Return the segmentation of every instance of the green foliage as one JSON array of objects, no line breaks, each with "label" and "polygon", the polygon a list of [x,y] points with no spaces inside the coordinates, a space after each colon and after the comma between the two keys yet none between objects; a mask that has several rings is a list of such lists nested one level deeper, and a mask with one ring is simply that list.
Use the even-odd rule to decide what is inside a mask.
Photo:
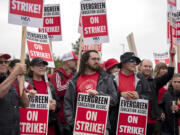
[{"label": "green foliage", "polygon": [[72,47],[73,53],[74,51],[77,56],[78,56],[79,51],[80,39],[79,37],[78,40],[74,43],[72,43]]},{"label": "green foliage", "polygon": [[53,57],[54,57],[55,68],[58,68],[62,66],[62,62],[60,58],[54,55]]}]

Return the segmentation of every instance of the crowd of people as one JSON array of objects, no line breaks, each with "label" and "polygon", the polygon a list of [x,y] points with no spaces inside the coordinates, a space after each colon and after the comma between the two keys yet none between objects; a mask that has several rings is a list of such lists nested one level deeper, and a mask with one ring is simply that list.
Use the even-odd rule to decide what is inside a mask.
[{"label": "crowd of people", "polygon": [[[99,53],[95,50],[89,50],[82,54],[80,62],[79,71],[76,73],[77,61],[77,57],[74,52],[70,52],[63,55],[61,59],[63,64],[62,67],[56,68],[49,78],[49,85],[52,99],[50,99],[49,110],[48,135],[72,135],[75,121],[77,97],[78,93],[86,93],[90,95],[99,95],[110,96],[110,104],[107,124],[106,129],[106,135],[116,135],[116,131],[118,116],[120,96],[128,100],[145,99],[149,101],[147,125],[146,135],[180,135],[180,74],[174,72],[175,62],[173,61],[176,51],[174,48],[170,50],[170,59],[169,66],[161,62],[157,64],[153,71],[153,65],[151,60],[147,59],[140,60],[133,52],[126,52],[120,56],[120,62],[112,57],[103,63],[101,63],[101,59]],[[28,71],[25,64],[20,64],[20,60],[10,60],[11,56],[8,54],[0,53],[0,131],[0,135],[20,135],[20,120],[19,107],[28,107],[29,103],[27,92],[31,96],[38,94],[48,94],[47,85],[44,75],[46,73],[48,62],[38,57],[31,59]],[[25,74],[24,88],[22,94],[20,94],[19,85],[19,78]]]}]

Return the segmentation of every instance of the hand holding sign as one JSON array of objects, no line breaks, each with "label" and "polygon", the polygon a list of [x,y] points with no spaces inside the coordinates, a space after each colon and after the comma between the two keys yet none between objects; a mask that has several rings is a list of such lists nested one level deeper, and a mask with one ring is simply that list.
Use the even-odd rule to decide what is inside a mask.
[{"label": "hand holding sign", "polygon": [[49,109],[54,111],[56,108],[56,101],[54,100],[50,100]]},{"label": "hand holding sign", "polygon": [[139,99],[139,94],[135,91],[129,91],[125,92],[121,92],[121,96],[125,98],[126,99]]},{"label": "hand holding sign", "polygon": [[90,95],[94,95],[94,96],[99,94],[97,90],[94,90],[90,89],[92,90],[87,90],[88,94]]},{"label": "hand holding sign", "polygon": [[32,97],[36,96],[34,95],[37,94],[37,91],[33,89],[29,90],[28,92],[31,97]]},{"label": "hand holding sign", "polygon": [[18,63],[15,65],[15,67],[13,71],[15,73],[17,74],[15,75],[22,75],[26,73],[26,64],[22,64]]}]

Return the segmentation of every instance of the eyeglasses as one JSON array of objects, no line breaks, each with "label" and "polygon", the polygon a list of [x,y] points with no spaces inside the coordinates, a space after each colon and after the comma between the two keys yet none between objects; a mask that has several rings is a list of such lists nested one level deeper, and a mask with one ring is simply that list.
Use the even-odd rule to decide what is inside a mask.
[{"label": "eyeglasses", "polygon": [[137,61],[133,58],[132,58],[127,61],[132,63]]},{"label": "eyeglasses", "polygon": [[7,64],[8,64],[8,61],[0,61],[0,64],[4,64],[2,63]]},{"label": "eyeglasses", "polygon": [[100,58],[94,58],[96,57],[90,59],[94,60],[92,61],[97,61],[95,60],[100,61]]}]

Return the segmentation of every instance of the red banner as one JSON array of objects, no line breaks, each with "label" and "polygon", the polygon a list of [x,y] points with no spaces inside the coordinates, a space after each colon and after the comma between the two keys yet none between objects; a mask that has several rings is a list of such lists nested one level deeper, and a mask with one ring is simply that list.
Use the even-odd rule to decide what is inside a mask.
[{"label": "red banner", "polygon": [[20,133],[24,135],[47,135],[48,125],[49,106],[49,102],[48,95],[38,94],[37,94],[33,97],[32,97],[28,95],[30,103],[29,107],[27,108],[20,108]]},{"label": "red banner", "polygon": [[49,44],[35,43],[37,42],[28,41],[27,39],[27,44],[30,58],[32,59],[36,57],[39,57],[46,61],[50,61],[51,62],[53,61],[52,56],[50,49],[50,45]]},{"label": "red banner", "polygon": [[46,135],[47,129],[47,122],[48,110],[31,109],[24,108],[20,108],[20,117],[21,115],[20,119],[21,123],[20,121],[21,134],[30,134],[37,135],[41,134],[42,135]]},{"label": "red banner", "polygon": [[75,127],[75,132],[91,133],[92,134],[104,135],[106,124],[106,119],[105,119],[107,116],[107,111],[101,110],[99,110],[87,108],[78,107],[77,109],[76,122],[75,126],[74,129]]},{"label": "red banner", "polygon": [[104,15],[100,15],[86,16],[82,16],[83,28],[83,30],[84,38],[89,37],[105,36],[109,35],[108,34],[107,23],[106,18],[107,20],[106,15],[106,14]]},{"label": "red banner", "polygon": [[25,0],[10,0],[10,13],[20,15],[31,17],[38,18],[42,18],[43,8],[43,0],[27,0],[29,1]]},{"label": "red banner", "polygon": [[102,50],[102,44],[97,44],[99,45],[83,45],[82,49],[83,47],[82,51],[85,52],[89,50],[97,50],[99,52],[103,51]]},{"label": "red banner", "polygon": [[168,0],[168,4],[172,5],[172,6],[176,7],[176,0]]},{"label": "red banner", "polygon": [[45,28],[41,28],[40,27],[39,32],[45,33],[48,33],[48,35],[61,35],[60,22],[60,16],[58,17],[44,17],[43,23],[43,27]]}]

